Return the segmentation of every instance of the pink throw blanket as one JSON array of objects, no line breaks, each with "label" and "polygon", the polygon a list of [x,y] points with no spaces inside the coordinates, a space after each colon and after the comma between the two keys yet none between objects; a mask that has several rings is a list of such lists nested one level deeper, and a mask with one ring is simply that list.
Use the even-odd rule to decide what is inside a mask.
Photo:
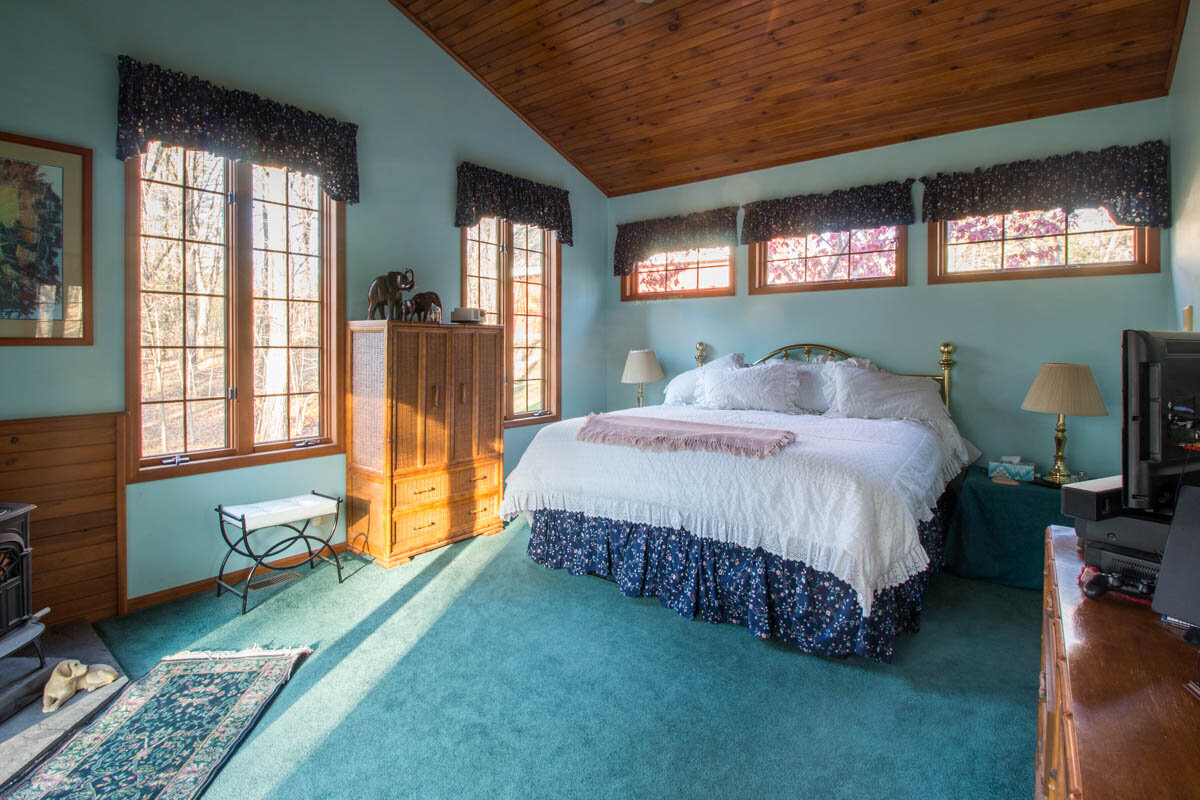
[{"label": "pink throw blanket", "polygon": [[792,431],[700,423],[679,420],[609,414],[590,414],[576,436],[577,440],[592,443],[621,445],[662,452],[684,450],[697,450],[761,458],[775,454],[796,440]]}]

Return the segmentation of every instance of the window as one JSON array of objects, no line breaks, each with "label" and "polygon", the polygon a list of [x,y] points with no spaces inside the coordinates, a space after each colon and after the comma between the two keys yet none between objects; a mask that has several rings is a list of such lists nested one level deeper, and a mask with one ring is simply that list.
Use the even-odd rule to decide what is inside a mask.
[{"label": "window", "polygon": [[561,400],[559,338],[561,247],[552,233],[533,226],[485,217],[477,225],[462,229],[463,305],[483,309],[486,324],[504,324],[506,360],[505,425],[509,427],[547,422],[560,418]]},{"label": "window", "polygon": [[749,256],[750,294],[893,286],[907,285],[907,229],[903,226],[884,226],[876,228],[826,232],[799,237],[778,238],[750,245]]},{"label": "window", "polygon": [[972,217],[959,220],[930,224],[929,264],[929,283],[943,283],[1003,279],[1157,272],[1159,268],[1159,230],[1118,225],[1105,208],[1089,208],[1067,214],[1061,209]]},{"label": "window", "polygon": [[636,265],[633,275],[621,277],[621,300],[629,300],[729,296],[735,293],[731,247],[711,247],[659,253]]},{"label": "window", "polygon": [[127,403],[130,413],[130,480],[143,480],[339,452],[340,390],[338,359],[342,337],[341,244],[343,207],[327,201],[314,177],[285,169],[235,163],[202,151],[155,144],[142,156],[127,163]]}]

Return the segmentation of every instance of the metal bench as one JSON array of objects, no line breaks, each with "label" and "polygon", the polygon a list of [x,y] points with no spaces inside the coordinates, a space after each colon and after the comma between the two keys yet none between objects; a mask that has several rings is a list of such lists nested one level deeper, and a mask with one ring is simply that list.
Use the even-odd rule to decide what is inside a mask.
[{"label": "metal bench", "polygon": [[[254,588],[261,588],[269,582],[282,582],[269,577],[257,586],[251,585],[256,571],[260,568],[288,573],[292,567],[276,566],[266,563],[268,559],[280,554],[298,543],[303,543],[307,550],[310,569],[315,568],[315,561],[319,559],[336,566],[339,584],[343,581],[340,560],[330,541],[335,532],[343,498],[325,495],[313,490],[311,494],[255,503],[216,507],[221,534],[229,549],[223,560],[216,580],[218,597],[224,589],[242,598],[242,614],[246,613],[249,592]],[[243,587],[239,589],[224,580],[224,570],[230,557],[235,554],[248,558],[254,562],[247,575]],[[272,544],[261,552],[256,552],[250,540],[251,534],[273,527],[289,528],[294,534]],[[333,514],[334,518],[329,534],[324,538],[307,532],[312,520]],[[323,554],[327,548],[333,559]]]}]

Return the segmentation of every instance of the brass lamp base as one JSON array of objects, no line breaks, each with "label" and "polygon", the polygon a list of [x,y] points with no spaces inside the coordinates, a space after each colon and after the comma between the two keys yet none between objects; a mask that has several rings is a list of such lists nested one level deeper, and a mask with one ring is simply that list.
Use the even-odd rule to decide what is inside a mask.
[{"label": "brass lamp base", "polygon": [[1060,485],[1070,482],[1071,474],[1066,467],[1064,453],[1067,439],[1066,434],[1065,416],[1059,413],[1054,440],[1055,444],[1055,453],[1052,467],[1045,477],[1046,481]]},{"label": "brass lamp base", "polygon": [[637,400],[637,404],[639,408],[644,407],[644,401],[643,384],[638,382]]}]

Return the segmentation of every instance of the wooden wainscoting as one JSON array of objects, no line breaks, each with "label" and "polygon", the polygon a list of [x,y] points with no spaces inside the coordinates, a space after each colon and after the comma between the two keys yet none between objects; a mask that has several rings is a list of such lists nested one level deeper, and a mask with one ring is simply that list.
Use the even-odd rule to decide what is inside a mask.
[{"label": "wooden wainscoting", "polygon": [[125,612],[125,413],[113,413],[0,421],[0,501],[36,504],[31,521],[34,608],[52,607],[46,621],[51,623],[75,619],[98,620]]}]

